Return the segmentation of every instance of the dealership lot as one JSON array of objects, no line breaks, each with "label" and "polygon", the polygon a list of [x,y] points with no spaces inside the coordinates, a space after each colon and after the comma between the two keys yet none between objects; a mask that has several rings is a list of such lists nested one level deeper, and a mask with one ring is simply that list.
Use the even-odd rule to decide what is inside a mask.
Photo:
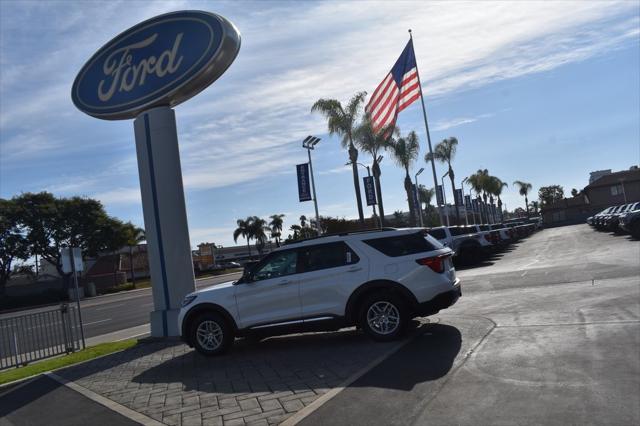
[{"label": "dealership lot", "polygon": [[[463,297],[450,309],[416,323],[407,340],[376,345],[354,330],[272,338],[260,343],[241,341],[229,354],[221,358],[205,359],[183,344],[154,342],[59,372],[60,377],[165,424],[275,424],[283,421],[310,424],[601,424],[627,425],[640,423],[640,242],[590,230],[587,224],[543,230],[471,267],[462,268],[458,274],[463,283]],[[337,392],[348,381],[351,385]]]}]

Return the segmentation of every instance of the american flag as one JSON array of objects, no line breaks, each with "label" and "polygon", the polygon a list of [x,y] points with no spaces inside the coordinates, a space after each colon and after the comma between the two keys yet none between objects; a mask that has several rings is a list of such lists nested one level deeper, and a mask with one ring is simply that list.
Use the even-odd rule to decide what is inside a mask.
[{"label": "american flag", "polygon": [[412,41],[411,39],[407,44],[402,53],[389,73],[375,90],[364,110],[370,115],[373,125],[374,130],[377,131],[384,127],[395,124],[398,114],[416,100],[420,97],[420,87],[418,81],[418,77],[416,61]]}]

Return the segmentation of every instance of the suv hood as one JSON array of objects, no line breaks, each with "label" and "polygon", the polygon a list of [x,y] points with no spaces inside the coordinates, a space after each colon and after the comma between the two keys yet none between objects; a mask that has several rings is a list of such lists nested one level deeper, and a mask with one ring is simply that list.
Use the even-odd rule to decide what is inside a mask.
[{"label": "suv hood", "polygon": [[225,283],[214,284],[211,286],[200,289],[192,294],[214,293],[232,291],[234,285],[234,281],[223,282]]}]

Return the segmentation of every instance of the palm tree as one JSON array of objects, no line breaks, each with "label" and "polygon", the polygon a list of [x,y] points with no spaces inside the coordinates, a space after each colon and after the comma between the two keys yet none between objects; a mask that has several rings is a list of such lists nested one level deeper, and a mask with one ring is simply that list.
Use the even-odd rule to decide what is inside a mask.
[{"label": "palm tree", "polygon": [[413,162],[417,159],[419,152],[419,143],[417,135],[415,131],[411,131],[407,136],[398,138],[392,146],[392,150],[395,161],[400,166],[404,168],[405,174],[404,185],[409,206],[410,220],[411,225],[416,224],[416,217],[412,199],[413,201],[412,190],[412,182],[409,174],[409,170]]},{"label": "palm tree", "polygon": [[314,103],[311,109],[312,112],[317,111],[324,115],[327,120],[328,129],[330,135],[336,134],[342,137],[341,143],[344,148],[348,148],[350,162],[352,166],[354,186],[360,223],[364,225],[364,216],[361,197],[357,165],[358,151],[355,146],[353,136],[356,123],[366,96],[366,92],[357,92],[349,101],[345,109],[338,100],[332,99],[320,99]]},{"label": "palm tree", "polygon": [[422,215],[422,208],[423,210],[422,204],[425,204],[424,210],[425,210],[428,216],[429,212],[429,208],[431,207],[431,200],[435,194],[435,190],[427,188],[423,185],[419,185],[418,188],[419,206],[421,211],[418,213]]},{"label": "palm tree", "polygon": [[527,218],[529,218],[528,194],[531,189],[532,189],[532,185],[529,183],[517,180],[512,184],[519,186],[519,193],[520,195],[525,197],[525,203]]},{"label": "palm tree", "polygon": [[283,218],[286,216],[283,214],[275,214],[270,216],[271,221],[269,223],[271,237],[275,239],[277,247],[280,247],[280,239],[283,227]]},{"label": "palm tree", "polygon": [[354,138],[359,148],[363,151],[371,155],[373,159],[372,170],[377,194],[381,225],[384,226],[384,209],[381,191],[381,182],[380,180],[381,172],[378,159],[380,152],[390,147],[393,143],[393,136],[395,129],[393,125],[384,127],[377,132],[375,131],[369,114],[365,114],[363,121],[354,131]]},{"label": "palm tree", "polygon": [[538,212],[539,205],[538,201],[533,201],[530,203],[530,207],[534,210],[534,214],[536,214],[537,216]]},{"label": "palm tree", "polygon": [[256,240],[256,247],[261,255],[267,239],[266,231],[269,231],[269,227],[267,226],[267,222],[263,219],[253,215],[250,219],[250,233],[252,238]]},{"label": "palm tree", "polygon": [[307,219],[305,215],[301,215],[299,219],[300,221],[300,225],[302,228],[306,227],[307,224],[306,223]]},{"label": "palm tree", "polygon": [[499,213],[501,221],[503,221],[502,205],[501,196],[504,188],[509,186],[507,183],[502,181],[497,177],[491,176],[493,191],[493,195],[497,196],[497,201]]},{"label": "palm tree", "polygon": [[[454,200],[456,191],[455,184],[455,176],[451,165],[456,153],[458,142],[457,138],[453,137],[450,137],[443,140],[434,147],[433,154],[428,152],[425,156],[425,162],[429,163],[433,159],[437,161],[448,165],[448,173],[451,183]],[[458,205],[454,202],[456,209],[457,224],[460,225],[460,214]]]},{"label": "palm tree", "polygon": [[124,225],[124,230],[126,237],[126,244],[129,248],[129,254],[130,270],[133,289],[136,286],[135,281],[135,275],[133,257],[133,247],[138,246],[141,242],[146,241],[146,238],[144,229],[137,227],[129,222]]},{"label": "palm tree", "polygon": [[253,237],[252,232],[253,232],[252,221],[252,217],[248,217],[244,220],[240,219],[237,220],[237,227],[235,231],[234,229],[233,236],[234,242],[238,243],[237,242],[238,237],[241,236],[246,239],[249,253],[249,257],[251,256],[250,239],[254,238]]},{"label": "palm tree", "polygon": [[[478,169],[478,171],[470,176],[469,175],[468,181],[472,188],[476,194],[478,199],[484,198],[485,205],[487,200],[487,194],[486,190],[489,176],[488,169]],[[482,224],[483,220],[483,209],[482,205],[479,206],[480,221]],[[484,215],[484,219],[488,222],[487,212],[485,210]]]},{"label": "palm tree", "polygon": [[295,225],[291,225],[290,230],[293,231],[293,235],[292,239],[296,241],[299,237],[302,230],[303,229],[299,226],[301,225],[293,224]]}]

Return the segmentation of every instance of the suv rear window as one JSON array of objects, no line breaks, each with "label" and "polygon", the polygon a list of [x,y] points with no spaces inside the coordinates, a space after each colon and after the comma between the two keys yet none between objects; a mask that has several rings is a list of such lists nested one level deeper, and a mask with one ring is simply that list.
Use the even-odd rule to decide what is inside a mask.
[{"label": "suv rear window", "polygon": [[449,230],[452,236],[456,236],[470,233],[471,231],[464,227],[449,227]]},{"label": "suv rear window", "polygon": [[390,257],[397,257],[431,251],[437,248],[423,236],[421,232],[416,233],[395,236],[380,238],[365,240],[363,242],[384,254]]}]

